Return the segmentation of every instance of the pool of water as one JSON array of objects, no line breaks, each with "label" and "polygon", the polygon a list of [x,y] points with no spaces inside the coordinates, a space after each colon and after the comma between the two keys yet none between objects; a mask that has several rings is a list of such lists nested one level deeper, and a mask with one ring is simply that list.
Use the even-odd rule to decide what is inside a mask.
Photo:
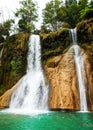
[{"label": "pool of water", "polygon": [[45,113],[37,115],[24,115],[16,114],[4,113],[0,112],[0,130],[93,130],[93,113],[81,113],[65,112],[53,112]]}]

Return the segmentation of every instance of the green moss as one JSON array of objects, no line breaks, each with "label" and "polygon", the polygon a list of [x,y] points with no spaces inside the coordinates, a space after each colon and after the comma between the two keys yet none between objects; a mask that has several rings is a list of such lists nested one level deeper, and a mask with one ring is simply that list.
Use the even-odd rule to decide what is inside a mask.
[{"label": "green moss", "polygon": [[[26,72],[27,60],[28,45],[29,35],[28,33],[20,33],[15,35],[14,35],[7,38],[3,45],[4,49],[2,60],[0,63],[0,95],[4,93],[7,89],[11,88]],[[71,45],[71,39],[69,36],[69,32],[67,28],[60,30],[46,34],[42,34],[40,35],[41,39],[42,55],[42,61],[43,65],[47,63],[47,61],[57,56],[62,56],[62,54],[66,53]],[[78,42],[81,47],[90,52],[93,53],[93,18],[91,18],[91,19],[83,21],[77,24]],[[53,62],[49,62],[49,66],[53,68],[57,66],[58,62],[56,62],[56,63],[52,61]]]},{"label": "green moss", "polygon": [[56,56],[62,54],[63,52],[70,44],[69,32],[67,28],[61,30],[59,30],[55,32],[51,32],[51,33],[44,35],[46,34],[42,34],[41,37],[41,42],[42,44],[41,43],[42,47],[42,61],[46,60],[46,61],[50,58],[54,56]]},{"label": "green moss", "polygon": [[92,18],[88,20],[84,20],[77,24],[77,28],[78,38],[78,42],[85,43],[85,42],[90,43],[93,41],[93,18]]},{"label": "green moss", "polygon": [[7,89],[3,86],[0,86],[0,95],[2,95],[6,90]]},{"label": "green moss", "polygon": [[0,86],[4,86],[1,88],[0,89],[0,94],[4,94],[2,93],[4,92],[8,89],[12,87],[26,72],[27,60],[28,45],[29,35],[28,33],[21,33],[8,37],[4,44],[4,49],[3,53],[2,58],[0,69],[0,80],[2,79],[1,83],[0,81]]},{"label": "green moss", "polygon": [[89,45],[88,43],[84,43],[80,45],[82,46],[81,47],[85,50],[93,53],[93,43],[92,43]]}]

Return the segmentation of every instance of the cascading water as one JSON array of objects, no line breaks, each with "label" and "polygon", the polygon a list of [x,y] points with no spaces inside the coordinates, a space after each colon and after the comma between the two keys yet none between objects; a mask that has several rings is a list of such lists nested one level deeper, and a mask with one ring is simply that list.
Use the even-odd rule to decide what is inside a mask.
[{"label": "cascading water", "polygon": [[2,48],[0,52],[0,62],[1,60],[4,48]]},{"label": "cascading water", "polygon": [[20,84],[16,90],[14,92],[11,98],[10,107],[10,109],[22,109],[20,110],[24,109],[32,111],[35,110],[44,110],[48,108],[47,102],[48,98],[48,87],[45,83],[45,81],[43,71],[41,65],[41,54],[40,37],[37,35],[32,35],[30,38],[29,46],[28,57],[27,62],[28,60],[27,72],[25,76],[23,78]]},{"label": "cascading water", "polygon": [[82,56],[80,47],[77,45],[77,38],[76,27],[75,29],[71,29],[70,31],[72,38],[73,42],[73,46],[70,48],[74,50],[74,57],[75,61],[76,69],[78,80],[79,89],[80,97],[80,107],[81,111],[87,111],[88,110],[87,107],[86,92],[86,84],[85,86],[86,82],[86,75],[84,67],[84,61],[83,56]]}]

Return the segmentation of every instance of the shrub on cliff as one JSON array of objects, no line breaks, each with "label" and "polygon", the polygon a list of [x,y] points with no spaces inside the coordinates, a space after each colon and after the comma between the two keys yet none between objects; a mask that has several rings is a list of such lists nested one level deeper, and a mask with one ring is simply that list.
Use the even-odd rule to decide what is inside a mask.
[{"label": "shrub on cliff", "polygon": [[82,10],[80,18],[83,19],[88,19],[93,18],[93,8],[84,8],[86,9]]},{"label": "shrub on cliff", "polygon": [[92,43],[93,41],[93,18],[89,19],[90,20],[86,19],[88,20],[83,20],[79,23],[77,25],[78,39],[79,42],[82,43],[87,42],[88,43]]},{"label": "shrub on cliff", "polygon": [[[9,20],[4,21],[6,22],[0,23],[0,37],[4,38],[3,37],[3,36],[7,36],[6,37],[10,35],[11,28],[13,23],[14,23],[14,20],[11,19]],[[1,39],[1,41],[2,41],[2,40]]]}]

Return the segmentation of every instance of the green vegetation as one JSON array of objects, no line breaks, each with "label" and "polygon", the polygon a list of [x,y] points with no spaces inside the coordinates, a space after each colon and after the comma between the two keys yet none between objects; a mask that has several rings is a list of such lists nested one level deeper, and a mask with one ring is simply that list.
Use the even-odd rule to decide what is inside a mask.
[{"label": "green vegetation", "polygon": [[11,28],[13,23],[14,23],[14,20],[10,19],[12,20],[7,20],[3,23],[0,23],[0,42],[2,42],[3,36],[3,35],[7,37],[10,35]]},{"label": "green vegetation", "polygon": [[92,0],[89,4],[88,1],[89,0],[79,0],[79,2],[78,4],[76,0],[70,0],[65,2],[65,6],[62,1],[63,0],[51,0],[51,1],[47,3],[45,9],[43,11],[43,29],[45,25],[45,28],[49,30],[50,28],[50,31],[55,31],[63,27],[64,23],[68,23],[68,24],[70,28],[74,28],[78,22],[82,21],[80,20],[88,19],[92,17],[93,17],[93,2]]},{"label": "green vegetation", "polygon": [[48,34],[41,34],[41,38],[42,52],[42,61],[48,61],[46,60],[54,56],[57,56],[63,53],[66,48],[69,47],[71,42],[70,43],[69,33],[68,29],[64,29],[54,32],[52,32]]},{"label": "green vegetation", "polygon": [[26,72],[27,60],[28,44],[29,34],[27,33],[21,33],[8,37],[4,43],[4,49],[1,61],[0,68],[0,94],[2,94],[6,90],[12,87]]},{"label": "green vegetation", "polygon": [[62,2],[58,0],[51,0],[51,1],[47,3],[45,9],[43,11],[43,25],[46,25],[47,29],[50,29],[51,31],[55,31],[59,29],[59,28],[62,23],[62,22],[61,20],[61,24],[59,20],[60,12],[60,6],[62,6],[63,2]]},{"label": "green vegetation", "polygon": [[93,18],[92,18],[88,20],[83,20],[79,23],[77,25],[78,41],[80,43],[84,43],[88,42],[86,43],[91,44],[93,41]]},{"label": "green vegetation", "polygon": [[[42,63],[44,64],[49,59],[51,60],[53,57],[58,56],[63,54],[68,50],[71,45],[71,38],[69,37],[69,33],[68,28],[72,28],[77,27],[78,41],[79,45],[86,50],[87,50],[92,53],[93,53],[93,0],[89,3],[88,4],[88,0],[79,0],[79,3],[76,2],[76,0],[68,0],[65,3],[64,5],[63,0],[51,0],[47,3],[45,8],[42,13],[43,15],[43,23],[41,27],[41,30],[36,30],[35,26],[35,22],[37,21],[38,14],[37,16],[37,4],[35,3],[31,0],[22,0],[20,3],[20,7],[15,13],[16,16],[19,17],[18,26],[18,33],[14,35],[10,36],[11,28],[13,27],[14,21],[15,20],[8,20],[3,23],[0,23],[0,52],[4,47],[3,52],[3,54],[0,63],[0,95],[4,93],[7,89],[11,88],[22,76],[26,73],[27,59],[26,60],[28,49],[28,42],[30,34],[34,32],[34,33],[39,34],[40,32],[42,51]],[[51,64],[51,66],[56,66],[55,62],[54,64]]]},{"label": "green vegetation", "polygon": [[31,0],[22,0],[24,1],[20,1],[20,6],[21,4],[20,10],[19,8],[15,14],[16,16],[20,18],[18,22],[19,30],[20,31],[28,32],[32,32],[35,28],[34,22],[37,21],[37,16],[38,18],[37,14],[37,10],[36,3],[35,3]]},{"label": "green vegetation", "polygon": [[[41,30],[37,30],[35,27],[35,25],[37,21],[38,16],[37,9],[38,8],[37,3],[32,1],[33,0],[23,0],[19,2],[20,4],[20,8],[15,11],[14,13],[17,18],[19,18],[18,23],[18,31],[21,32],[29,32],[43,33],[47,33],[59,30],[60,29],[64,28],[64,26],[70,28],[74,28],[77,24],[79,22],[86,19],[92,18],[93,10],[93,0],[89,3],[88,4],[88,0],[79,0],[78,4],[77,1],[78,0],[66,0],[64,4],[63,0],[50,0],[50,2],[46,3],[46,5],[42,12],[43,24],[42,22]],[[9,35],[10,28],[12,25],[11,26],[11,20],[10,20],[9,20],[7,25],[9,25],[6,27],[3,22],[4,28],[0,25],[0,31],[2,32],[7,35]],[[5,31],[3,32],[2,29],[3,29]],[[12,22],[13,24],[13,19]]]},{"label": "green vegetation", "polygon": [[82,19],[86,19],[93,18],[93,8],[87,8],[89,7],[85,8],[86,9],[82,10],[80,18]]}]

